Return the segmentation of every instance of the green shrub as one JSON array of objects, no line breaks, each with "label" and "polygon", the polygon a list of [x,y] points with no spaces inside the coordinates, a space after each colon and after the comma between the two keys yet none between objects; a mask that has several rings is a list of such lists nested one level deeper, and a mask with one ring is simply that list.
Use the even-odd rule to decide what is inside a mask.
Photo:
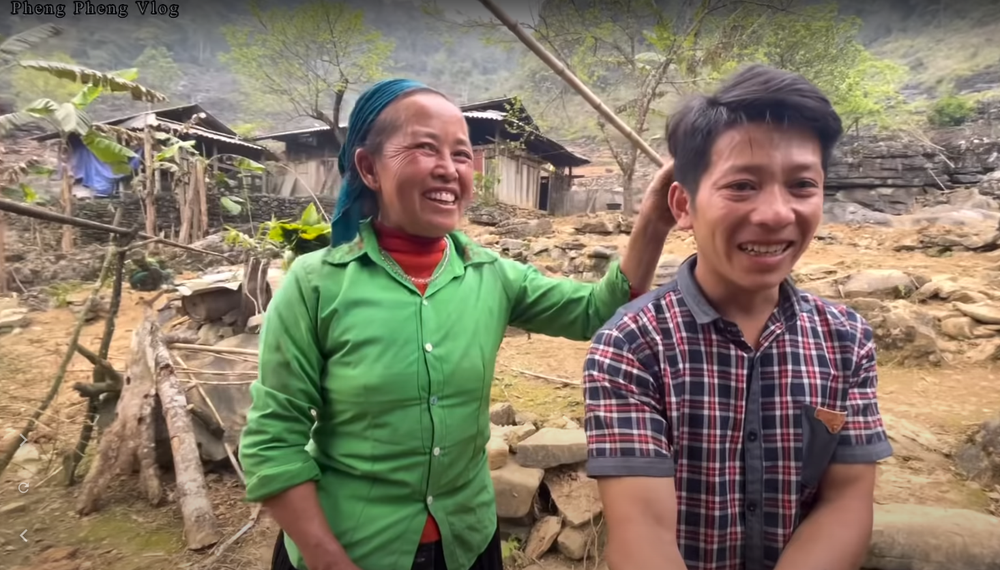
[{"label": "green shrub", "polygon": [[965,124],[972,116],[975,110],[974,105],[969,101],[953,94],[949,94],[939,99],[933,103],[929,110],[927,118],[929,125],[936,127],[955,127]]}]

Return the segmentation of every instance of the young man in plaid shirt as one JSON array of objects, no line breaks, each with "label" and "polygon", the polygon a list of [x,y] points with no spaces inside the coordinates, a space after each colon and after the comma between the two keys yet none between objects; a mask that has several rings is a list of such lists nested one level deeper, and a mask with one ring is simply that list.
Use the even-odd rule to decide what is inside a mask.
[{"label": "young man in plaid shirt", "polygon": [[822,220],[824,178],[833,148],[842,134],[842,122],[826,97],[802,76],[754,65],[732,76],[715,94],[694,98],[672,116],[667,145],[675,161],[675,182],[670,191],[670,204],[679,228],[693,230],[699,252],[680,266],[676,280],[626,305],[595,337],[585,364],[586,426],[589,446],[588,473],[598,479],[609,535],[607,558],[611,570],[858,570],[864,558],[872,530],[876,462],[892,455],[876,402],[876,353],[870,326],[855,312],[796,289],[788,277]]}]

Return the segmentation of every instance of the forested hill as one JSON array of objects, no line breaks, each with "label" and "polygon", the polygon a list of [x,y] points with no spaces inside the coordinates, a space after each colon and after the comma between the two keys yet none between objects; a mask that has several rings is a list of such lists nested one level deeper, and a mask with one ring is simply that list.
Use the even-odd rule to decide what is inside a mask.
[{"label": "forested hill", "polygon": [[[0,36],[7,37],[44,21],[62,25],[66,33],[47,42],[29,57],[75,63],[104,71],[138,66],[140,83],[167,93],[173,104],[198,101],[225,121],[248,130],[317,123],[308,119],[293,120],[291,111],[272,98],[274,109],[262,108],[260,95],[250,82],[240,80],[224,57],[231,47],[224,32],[225,26],[253,23],[249,4],[180,0],[178,18],[140,15],[135,3],[126,3],[131,11],[128,17],[68,15],[64,18],[4,14],[0,19]],[[485,43],[483,29],[453,26],[426,14],[417,0],[347,0],[346,4],[364,12],[364,22],[393,43],[384,72],[424,80],[464,102],[501,95],[522,95],[534,115],[558,124],[566,137],[574,134],[567,124],[579,112],[547,97],[551,82],[538,80],[539,66],[526,63],[530,55],[522,48]],[[876,54],[907,66],[907,95],[937,97],[947,90],[986,91],[1000,86],[1000,5],[909,0],[878,2],[842,1],[841,14],[858,16],[865,21],[858,38]],[[13,105],[24,105],[43,95],[55,99],[73,94],[73,87],[39,73],[16,68],[0,77],[0,98]],[[100,118],[141,110],[142,105],[108,96],[97,102],[92,112]],[[292,9],[305,4],[300,0],[263,2],[261,7]],[[539,11],[524,0],[514,0],[523,5],[507,8],[523,18]],[[73,2],[67,2],[67,12],[72,12]],[[445,15],[456,17],[452,8]]]}]

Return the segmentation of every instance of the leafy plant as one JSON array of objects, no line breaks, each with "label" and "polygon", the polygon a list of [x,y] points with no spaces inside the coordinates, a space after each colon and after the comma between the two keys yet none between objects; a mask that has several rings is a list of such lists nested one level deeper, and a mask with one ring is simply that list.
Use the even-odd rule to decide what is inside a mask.
[{"label": "leafy plant", "polygon": [[[495,205],[498,200],[496,189],[500,181],[500,177],[493,173],[495,167],[491,169],[487,164],[484,168],[485,173],[476,172],[474,175],[474,190],[477,201],[485,205]],[[496,161],[488,161],[492,164]]]},{"label": "leafy plant", "polygon": [[501,542],[501,546],[502,558],[505,563],[513,556],[515,552],[519,551],[521,546],[520,541],[517,537],[512,537]]},{"label": "leafy plant", "polygon": [[225,243],[258,251],[276,249],[283,252],[283,265],[286,270],[298,256],[328,247],[331,243],[331,227],[329,221],[322,217],[314,204],[310,204],[296,221],[273,219],[260,225],[255,236],[252,237],[234,228],[227,228]]},{"label": "leafy plant", "polygon": [[289,267],[296,257],[331,246],[331,224],[321,217],[314,204],[309,204],[297,221],[281,221],[273,220],[264,224],[267,228],[267,238],[285,250],[285,268]]},{"label": "leafy plant", "polygon": [[948,94],[934,102],[929,111],[927,117],[927,121],[931,126],[940,127],[954,127],[963,125],[971,118],[975,110],[974,105],[969,101],[954,94]]}]

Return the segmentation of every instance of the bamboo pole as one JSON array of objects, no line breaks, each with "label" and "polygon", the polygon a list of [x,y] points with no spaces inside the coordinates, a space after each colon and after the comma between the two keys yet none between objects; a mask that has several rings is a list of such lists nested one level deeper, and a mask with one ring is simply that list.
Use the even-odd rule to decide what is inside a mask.
[{"label": "bamboo pole", "polygon": [[479,2],[513,33],[516,37],[570,86],[576,91],[609,123],[650,159],[657,166],[661,168],[664,164],[663,158],[636,133],[610,110],[595,94],[560,61],[546,50],[540,43],[525,31],[518,23],[509,16],[492,0],[479,0]]}]

